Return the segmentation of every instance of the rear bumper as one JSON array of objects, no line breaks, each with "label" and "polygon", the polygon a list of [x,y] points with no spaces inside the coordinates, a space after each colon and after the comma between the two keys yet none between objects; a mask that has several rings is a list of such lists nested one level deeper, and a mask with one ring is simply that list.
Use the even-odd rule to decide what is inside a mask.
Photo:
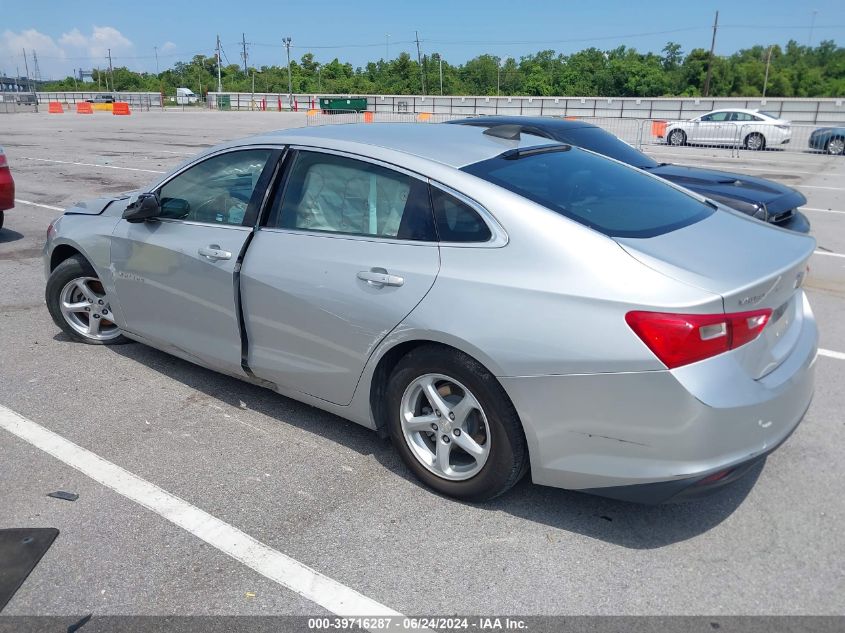
[{"label": "rear bumper", "polygon": [[797,232],[806,234],[810,232],[811,225],[807,217],[803,213],[796,211],[784,222],[771,223],[775,226]]},{"label": "rear bumper", "polygon": [[785,441],[801,421],[813,396],[817,333],[814,319],[805,301],[804,323],[796,345],[776,370],[756,381],[738,371],[732,352],[676,370],[579,375],[500,378],[521,417],[529,446],[532,476],[535,483],[652,503],[695,492],[697,482],[728,469],[727,484]]}]

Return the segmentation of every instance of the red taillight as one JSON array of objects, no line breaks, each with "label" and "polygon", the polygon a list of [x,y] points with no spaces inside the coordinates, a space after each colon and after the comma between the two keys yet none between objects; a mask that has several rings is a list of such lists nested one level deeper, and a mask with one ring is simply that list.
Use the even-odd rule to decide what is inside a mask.
[{"label": "red taillight", "polygon": [[771,308],[731,314],[701,315],[634,311],[626,314],[626,322],[655,355],[670,369],[702,360],[741,346],[753,340],[762,332],[772,313]]}]

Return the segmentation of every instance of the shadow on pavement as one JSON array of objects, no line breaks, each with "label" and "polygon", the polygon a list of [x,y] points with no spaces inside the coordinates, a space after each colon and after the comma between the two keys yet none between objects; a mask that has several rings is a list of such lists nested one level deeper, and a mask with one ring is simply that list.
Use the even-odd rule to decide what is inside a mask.
[{"label": "shadow on pavement", "polygon": [[[608,499],[576,492],[531,484],[528,475],[508,493],[490,502],[465,504],[484,512],[504,512],[520,518],[632,549],[654,549],[693,538],[708,531],[729,517],[742,503],[753,487],[763,468],[762,463],[752,468],[746,476],[709,496],[681,503],[647,506]],[[427,494],[435,494],[423,486],[405,466],[388,442],[369,429],[257,386],[197,366],[141,344],[109,346],[111,351],[140,363],[162,374],[221,402],[237,408],[242,402],[249,408],[279,422],[300,428],[352,449],[364,455],[372,455],[388,470],[414,483]],[[444,497],[445,503],[462,503]]]},{"label": "shadow on pavement", "polygon": [[25,236],[18,232],[11,229],[6,228],[2,228],[0,231],[0,244],[14,242],[21,239]]}]

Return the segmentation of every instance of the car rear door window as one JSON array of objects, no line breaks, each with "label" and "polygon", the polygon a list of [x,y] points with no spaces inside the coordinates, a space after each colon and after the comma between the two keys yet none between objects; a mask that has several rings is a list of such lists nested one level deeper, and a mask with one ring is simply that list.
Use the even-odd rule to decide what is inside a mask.
[{"label": "car rear door window", "polygon": [[666,233],[700,221],[713,213],[714,208],[660,180],[635,169],[582,150],[563,147],[554,149],[538,148],[533,151],[507,152],[497,157],[463,167],[464,171],[516,193],[553,211],[610,236],[627,237],[650,237]]},{"label": "car rear door window", "polygon": [[717,112],[702,116],[701,119],[702,122],[723,122],[729,120],[730,113],[726,112]]},{"label": "car rear door window", "polygon": [[207,223],[229,225],[241,225],[261,174],[272,151],[268,149],[253,149],[228,152],[211,157],[191,167],[165,183],[158,191],[162,212],[160,218],[177,219]]},{"label": "car rear door window", "polygon": [[269,224],[278,228],[422,241],[436,241],[436,236],[427,182],[379,165],[338,155],[317,152],[299,151],[293,159],[281,197],[281,203],[276,203]]},{"label": "car rear door window", "polygon": [[488,226],[475,209],[453,196],[433,186],[431,193],[439,239],[443,242],[486,242],[490,240],[492,235]]}]

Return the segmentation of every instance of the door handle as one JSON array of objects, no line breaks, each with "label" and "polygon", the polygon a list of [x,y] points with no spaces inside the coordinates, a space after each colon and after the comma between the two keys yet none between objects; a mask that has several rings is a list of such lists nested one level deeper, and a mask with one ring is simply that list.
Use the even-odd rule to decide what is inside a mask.
[{"label": "door handle", "polygon": [[357,278],[365,282],[369,285],[379,288],[386,286],[394,286],[398,287],[404,285],[404,278],[399,276],[388,274],[386,270],[382,268],[374,268],[368,271],[361,271],[357,273]]},{"label": "door handle", "polygon": [[198,254],[209,259],[214,261],[221,260],[229,260],[232,256],[231,252],[220,249],[219,245],[211,245],[207,247],[202,247],[198,249]]}]

